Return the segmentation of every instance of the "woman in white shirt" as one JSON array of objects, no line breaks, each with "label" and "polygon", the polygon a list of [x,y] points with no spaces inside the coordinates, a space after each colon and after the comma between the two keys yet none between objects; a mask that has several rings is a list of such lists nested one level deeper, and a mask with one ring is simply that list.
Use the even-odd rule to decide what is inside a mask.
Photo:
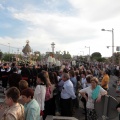
[{"label": "woman in white shirt", "polygon": [[[107,93],[107,91],[102,88],[102,87],[98,85],[98,79],[95,77],[94,76],[91,80],[91,86],[88,87],[80,90],[80,94],[83,95],[81,96],[85,98],[87,102],[86,106],[87,110],[87,120],[97,120],[98,119],[97,116],[96,112],[94,108],[94,102],[100,102],[101,100],[101,96],[108,94]],[[86,92],[87,94],[89,96],[86,96]]]},{"label": "woman in white shirt", "polygon": [[45,78],[43,73],[39,73],[37,76],[37,85],[35,89],[34,96],[34,97],[38,103],[40,107],[40,112],[41,110],[40,114],[42,116],[43,115],[44,107],[45,98],[46,90],[46,78]]}]

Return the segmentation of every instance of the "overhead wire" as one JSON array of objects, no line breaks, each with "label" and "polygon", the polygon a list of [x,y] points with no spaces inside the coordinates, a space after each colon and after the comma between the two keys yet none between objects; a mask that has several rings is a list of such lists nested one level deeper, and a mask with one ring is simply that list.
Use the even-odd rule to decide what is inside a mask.
[{"label": "overhead wire", "polygon": [[9,45],[1,44],[0,42],[0,45],[12,48],[18,49],[22,49],[23,48],[14,47]]}]

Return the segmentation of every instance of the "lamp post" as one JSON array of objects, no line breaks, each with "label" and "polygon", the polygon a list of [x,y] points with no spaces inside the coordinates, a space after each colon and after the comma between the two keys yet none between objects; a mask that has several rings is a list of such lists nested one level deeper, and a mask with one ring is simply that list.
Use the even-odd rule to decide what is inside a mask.
[{"label": "lamp post", "polygon": [[90,60],[90,45],[89,47],[85,46],[85,48],[89,48],[89,62]]},{"label": "lamp post", "polygon": [[114,29],[112,27],[112,30],[101,29],[101,31],[105,31],[112,32],[112,61],[114,64],[114,55],[113,57],[114,51]]},{"label": "lamp post", "polygon": [[9,63],[10,61],[10,43],[8,43],[9,45]]}]

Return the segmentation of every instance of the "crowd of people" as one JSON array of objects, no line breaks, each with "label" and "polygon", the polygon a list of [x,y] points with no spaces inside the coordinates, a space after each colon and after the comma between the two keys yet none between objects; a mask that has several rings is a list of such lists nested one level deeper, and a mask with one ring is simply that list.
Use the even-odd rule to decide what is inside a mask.
[{"label": "crowd of people", "polygon": [[[3,63],[5,64],[1,64],[0,71],[0,78],[2,81],[2,88],[3,92],[5,95],[5,103],[9,106],[5,111],[1,119],[2,120],[45,120],[48,114],[49,115],[66,116],[71,117],[79,106],[78,96],[81,95],[81,101],[83,102],[85,114],[85,120],[97,120],[98,118],[94,105],[95,102],[99,103],[101,101],[101,97],[107,94],[107,92],[109,89],[109,84],[110,74],[116,74],[119,78],[119,71],[120,69],[116,65],[115,70],[110,68],[110,66],[106,64],[96,63],[93,64],[89,63],[83,63],[80,65],[72,66],[72,65],[68,63],[61,66],[61,68],[54,68],[50,69],[45,65],[37,65],[29,66],[29,64],[18,65],[14,63],[11,64],[7,63]],[[119,110],[119,106],[117,106],[118,111]]]}]

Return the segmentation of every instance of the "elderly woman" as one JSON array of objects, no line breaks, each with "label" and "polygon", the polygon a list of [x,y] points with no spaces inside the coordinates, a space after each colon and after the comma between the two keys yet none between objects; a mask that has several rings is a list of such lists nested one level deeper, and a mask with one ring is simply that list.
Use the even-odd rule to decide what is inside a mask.
[{"label": "elderly woman", "polygon": [[82,96],[83,97],[86,99],[87,105],[86,103],[87,113],[87,120],[97,120],[98,119],[97,116],[96,112],[94,108],[94,102],[100,102],[101,100],[101,96],[108,94],[107,93],[107,91],[103,89],[99,84],[98,86],[98,79],[95,77],[94,76],[91,80],[91,86],[88,87],[80,90],[80,93]]},{"label": "elderly woman", "polygon": [[20,94],[19,90],[17,90],[19,89],[15,87],[11,87],[6,93],[5,100],[6,104],[9,106],[5,111],[1,119],[2,120],[24,120],[24,109],[23,105],[19,104],[18,101]]},{"label": "elderly woman", "polygon": [[34,93],[33,89],[29,88],[26,89],[21,92],[23,102],[26,104],[24,104],[25,112],[25,120],[40,120],[40,108],[38,103],[34,98],[33,100]]}]

